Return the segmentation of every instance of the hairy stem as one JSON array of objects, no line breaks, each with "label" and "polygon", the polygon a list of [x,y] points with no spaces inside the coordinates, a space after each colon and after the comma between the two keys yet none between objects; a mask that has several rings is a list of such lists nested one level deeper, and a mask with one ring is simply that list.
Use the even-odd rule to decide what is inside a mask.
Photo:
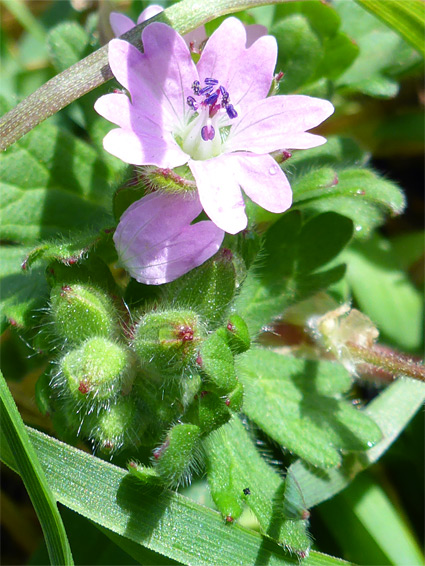
[{"label": "hairy stem", "polygon": [[[40,123],[82,96],[112,78],[112,74],[108,62],[108,49],[106,45],[54,77],[33,93],[0,119],[0,148],[4,150]],[[168,24],[174,28],[181,34],[187,33],[202,24],[219,16],[257,6],[279,3],[286,0],[183,0],[151,19],[149,23],[153,21],[161,21]],[[142,29],[147,25],[147,21],[120,36],[137,47],[142,48],[140,37]]]},{"label": "hairy stem", "polygon": [[[371,348],[362,347],[350,342],[345,344],[354,357],[359,361],[360,360],[369,365],[377,369],[376,378],[380,380],[381,372],[389,374],[394,378],[403,375],[425,382],[425,366],[419,364],[407,356],[391,349],[376,345]],[[375,377],[375,372],[372,373]]]}]

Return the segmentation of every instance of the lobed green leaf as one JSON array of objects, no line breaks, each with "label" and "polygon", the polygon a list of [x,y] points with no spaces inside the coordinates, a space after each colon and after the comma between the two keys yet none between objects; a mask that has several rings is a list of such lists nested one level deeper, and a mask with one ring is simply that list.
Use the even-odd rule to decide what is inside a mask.
[{"label": "lobed green leaf", "polygon": [[315,466],[326,469],[339,466],[341,462],[341,451],[365,451],[380,439],[380,431],[375,423],[342,396],[351,385],[351,379],[347,371],[338,363],[310,361],[284,356],[268,350],[252,349],[237,358],[237,373],[245,388],[244,411],[258,426],[283,447]]}]

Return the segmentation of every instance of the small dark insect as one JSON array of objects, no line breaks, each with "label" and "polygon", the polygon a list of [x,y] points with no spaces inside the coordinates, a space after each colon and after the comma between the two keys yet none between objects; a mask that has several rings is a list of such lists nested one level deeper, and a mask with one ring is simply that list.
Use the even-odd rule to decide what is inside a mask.
[{"label": "small dark insect", "polygon": [[244,495],[249,495],[251,494],[250,489],[249,487],[245,488],[243,490]]}]

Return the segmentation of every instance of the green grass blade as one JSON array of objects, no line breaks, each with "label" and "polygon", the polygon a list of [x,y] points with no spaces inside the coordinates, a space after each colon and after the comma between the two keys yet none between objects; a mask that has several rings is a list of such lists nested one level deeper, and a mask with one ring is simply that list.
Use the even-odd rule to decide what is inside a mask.
[{"label": "green grass blade", "polygon": [[73,560],[65,530],[55,501],[38,458],[5,380],[0,371],[0,419],[2,435],[1,454],[8,448],[13,454],[16,470],[21,476],[39,518],[45,537],[51,563],[59,565],[73,565]]},{"label": "green grass blade", "polygon": [[[58,500],[66,506],[116,534],[177,561],[194,566],[232,566],[240,563],[245,565],[264,564],[271,566],[298,565],[298,559],[289,555],[271,539],[237,525],[226,525],[219,514],[183,496],[168,490],[144,486],[124,470],[29,428],[29,434],[45,471],[50,486]],[[314,552],[302,563],[306,566],[335,566],[346,562]],[[2,458],[12,468],[16,467],[12,452],[3,451]],[[134,555],[134,544],[129,553]]]},{"label": "green grass blade", "polygon": [[425,55],[425,5],[423,0],[356,0],[360,5],[383,21],[390,27],[397,32],[409,43],[423,55]]},{"label": "green grass blade", "polygon": [[[358,564],[364,563],[366,556],[370,564],[390,564],[395,566],[405,564],[424,564],[424,558],[417,542],[402,514],[375,478],[367,473],[360,476],[345,490],[335,498],[321,505],[318,509],[325,523],[344,549],[345,555]],[[350,536],[346,537],[349,529]]]}]

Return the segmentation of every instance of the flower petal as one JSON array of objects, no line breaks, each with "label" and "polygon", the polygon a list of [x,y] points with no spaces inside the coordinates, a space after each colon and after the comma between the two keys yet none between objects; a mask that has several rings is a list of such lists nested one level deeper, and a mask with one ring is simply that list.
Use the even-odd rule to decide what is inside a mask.
[{"label": "flower petal", "polygon": [[197,161],[193,160],[189,161],[189,165],[196,182],[201,203],[206,213],[213,222],[220,228],[229,233],[234,234],[246,228],[247,224],[247,220],[243,198],[237,181],[231,167],[232,160],[227,158],[229,156],[222,156],[203,161]]},{"label": "flower petal", "polygon": [[121,13],[115,12],[111,12],[109,18],[110,24],[113,32],[116,37],[120,36],[128,31],[134,27],[135,23],[127,16]]},{"label": "flower petal", "polygon": [[150,5],[141,12],[137,20],[137,25],[146,21],[160,13],[165,9],[163,7],[158,5],[153,4],[151,5]]},{"label": "flower petal", "polygon": [[[221,25],[210,37],[202,53],[197,66],[201,82],[207,77],[214,77],[229,91],[231,103],[241,107],[242,112],[251,104],[266,97],[270,89],[277,58],[277,47],[276,40],[271,36],[266,35],[253,42],[251,36],[249,39],[251,47],[246,49],[248,43],[247,34],[250,33],[240,21],[235,18],[228,18]],[[254,30],[253,37],[259,31]]]},{"label": "flower petal", "polygon": [[201,264],[218,251],[225,234],[211,222],[200,222],[194,225],[189,224],[203,210],[196,194],[188,196],[166,194],[157,192],[146,196],[129,207],[122,217],[113,237],[121,264],[140,282],[148,284],[162,284],[173,280]]},{"label": "flower petal", "polygon": [[246,34],[244,26],[238,19],[232,17],[225,20],[211,36],[203,50],[199,61],[197,67],[201,83],[207,78],[215,78],[223,85],[227,85],[237,66],[240,58],[245,50],[246,38]]},{"label": "flower petal", "polygon": [[163,168],[173,168],[187,163],[188,157],[175,142],[173,138],[167,140],[165,137],[155,137],[134,132],[135,131],[120,129],[113,129],[104,137],[103,144],[105,150],[127,163],[135,165],[153,165]]},{"label": "flower petal", "polygon": [[187,96],[193,94],[191,87],[193,81],[198,78],[196,67],[193,62],[189,51],[182,37],[175,30],[164,24],[155,22],[145,27],[142,33],[142,39],[145,50],[143,54],[127,42],[114,38],[109,44],[109,64],[114,75],[117,79],[131,94],[132,103],[146,113],[151,112],[161,116],[164,127],[171,130],[184,123],[185,118],[190,110],[186,101]]},{"label": "flower petal", "polygon": [[246,41],[246,47],[249,48],[259,38],[268,34],[268,30],[265,26],[258,24],[245,25],[247,38]]},{"label": "flower petal", "polygon": [[[232,104],[238,107],[239,116],[242,118],[252,105],[266,98],[269,92],[274,74],[277,57],[277,44],[275,38],[269,35],[266,35],[257,39],[250,48],[245,50],[241,55],[226,87],[230,95]],[[255,108],[250,110],[255,113]]]},{"label": "flower petal", "polygon": [[94,108],[99,114],[108,120],[124,129],[134,131],[135,133],[150,134],[155,136],[159,136],[163,134],[163,127],[161,121],[161,116],[154,112],[147,113],[139,106],[133,105],[126,94],[122,93],[112,93],[100,97],[95,103]]},{"label": "flower petal", "polygon": [[281,149],[303,149],[323,144],[323,137],[303,133],[322,122],[333,113],[334,107],[329,101],[302,95],[282,95],[268,98],[257,103],[251,112],[247,112],[232,128],[226,143],[226,152],[245,150],[261,154],[269,153]]},{"label": "flower petal", "polygon": [[272,157],[268,155],[256,155],[248,153],[237,153],[229,156],[229,163],[231,160],[231,167],[238,182],[244,191],[252,200],[263,208],[271,212],[278,213],[286,211],[292,205],[292,191],[289,183],[284,173]]}]

